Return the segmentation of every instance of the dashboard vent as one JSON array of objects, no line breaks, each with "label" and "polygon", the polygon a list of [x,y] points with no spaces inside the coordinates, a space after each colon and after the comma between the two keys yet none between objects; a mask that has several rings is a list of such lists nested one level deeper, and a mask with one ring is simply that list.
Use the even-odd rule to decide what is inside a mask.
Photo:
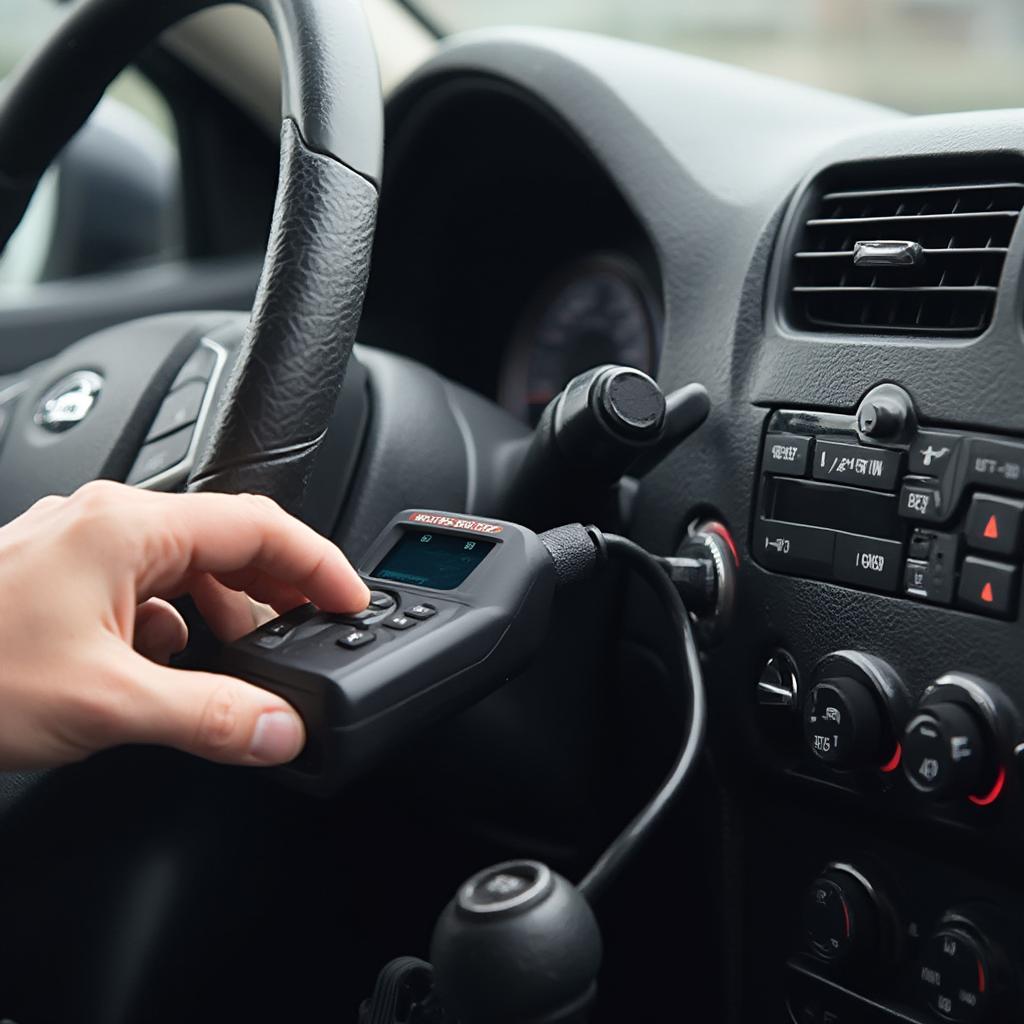
[{"label": "dashboard vent", "polygon": [[813,204],[798,236],[791,280],[790,311],[797,326],[813,329],[968,336],[980,334],[990,323],[1009,242],[1024,202],[1024,182],[992,182],[827,192]]}]

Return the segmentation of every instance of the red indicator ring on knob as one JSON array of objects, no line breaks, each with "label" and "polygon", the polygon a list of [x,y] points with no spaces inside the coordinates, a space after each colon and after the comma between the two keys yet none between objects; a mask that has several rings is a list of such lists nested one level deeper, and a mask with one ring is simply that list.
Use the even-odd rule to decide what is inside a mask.
[{"label": "red indicator ring on knob", "polygon": [[989,791],[982,795],[970,795],[968,798],[972,804],[983,807],[991,805],[1000,795],[1004,787],[1006,779],[1006,772],[1004,767],[1000,766],[998,774],[993,785]]},{"label": "red indicator ring on knob", "polygon": [[880,770],[884,773],[890,773],[896,770],[901,763],[902,755],[902,747],[898,741],[891,758],[887,762],[881,766]]}]

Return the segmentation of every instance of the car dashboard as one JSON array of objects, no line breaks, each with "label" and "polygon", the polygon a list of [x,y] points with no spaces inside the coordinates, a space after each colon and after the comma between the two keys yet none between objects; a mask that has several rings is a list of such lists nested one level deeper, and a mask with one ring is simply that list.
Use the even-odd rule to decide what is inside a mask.
[{"label": "car dashboard", "polygon": [[[1021,292],[1024,112],[1010,111],[915,117],[701,60],[588,35],[522,29],[457,36],[390,98],[382,213],[362,340],[416,359],[501,404],[527,427],[574,373],[598,362],[623,362],[655,375],[666,392],[696,380],[711,392],[710,420],[640,482],[629,507],[631,536],[656,553],[675,553],[695,520],[713,516],[727,526],[737,549],[737,602],[730,630],[704,653],[711,714],[707,776],[662,835],[661,888],[641,919],[661,934],[647,1011],[672,1003],[696,1019],[810,1024],[1012,1020],[1020,1011],[1024,940],[1018,860],[1024,839],[1024,691],[1019,607],[1024,476],[1024,345]],[[627,600],[618,630],[639,674],[660,640],[640,601]]]}]

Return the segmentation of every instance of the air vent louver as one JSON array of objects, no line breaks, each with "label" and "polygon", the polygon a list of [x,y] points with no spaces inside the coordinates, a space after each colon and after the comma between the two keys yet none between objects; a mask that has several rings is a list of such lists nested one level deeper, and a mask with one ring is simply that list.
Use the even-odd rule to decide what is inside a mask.
[{"label": "air vent louver", "polygon": [[[795,324],[807,329],[972,336],[980,333],[989,325],[1009,242],[1024,202],[1024,183],[999,182],[827,192],[811,206],[797,242],[790,285],[790,313]],[[878,247],[913,253],[909,261],[867,265],[854,263],[856,243],[875,241],[906,242],[918,245]]]}]

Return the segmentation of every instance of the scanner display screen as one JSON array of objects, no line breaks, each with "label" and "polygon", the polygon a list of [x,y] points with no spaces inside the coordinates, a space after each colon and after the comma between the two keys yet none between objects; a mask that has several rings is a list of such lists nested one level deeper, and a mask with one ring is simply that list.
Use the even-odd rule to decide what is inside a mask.
[{"label": "scanner display screen", "polygon": [[441,590],[451,590],[460,586],[496,545],[494,541],[442,533],[406,530],[401,538],[377,566],[372,575],[376,578]]}]

